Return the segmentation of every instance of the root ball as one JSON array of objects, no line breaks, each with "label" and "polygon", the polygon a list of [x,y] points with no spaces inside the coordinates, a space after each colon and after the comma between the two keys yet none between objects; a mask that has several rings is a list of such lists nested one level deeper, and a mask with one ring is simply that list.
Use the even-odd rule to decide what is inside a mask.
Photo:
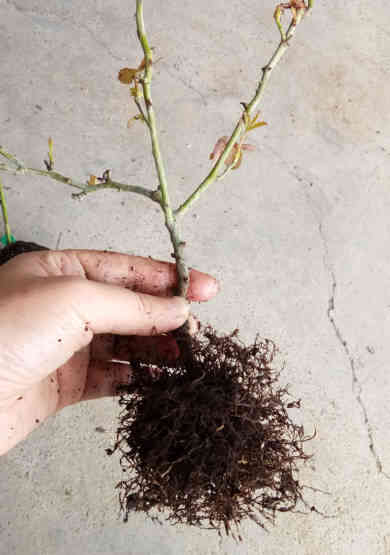
[{"label": "root ball", "polygon": [[278,386],[278,373],[271,368],[276,349],[271,341],[258,339],[250,346],[243,345],[235,332],[227,336],[220,336],[209,326],[187,344],[188,349],[174,365],[155,367],[141,363],[136,367],[131,384],[121,387],[120,405],[122,409],[115,447],[109,453],[120,451],[124,478],[118,485],[121,509],[126,521],[131,511],[143,511],[153,518],[157,511],[164,511],[166,518],[173,523],[183,523],[235,533],[243,519],[250,518],[263,527],[275,518],[276,512],[292,511],[302,497],[302,488],[297,478],[299,464],[309,458],[304,452],[303,445],[307,438],[302,427],[293,423],[288,413],[290,407],[299,407],[299,401],[292,400],[287,390]]}]

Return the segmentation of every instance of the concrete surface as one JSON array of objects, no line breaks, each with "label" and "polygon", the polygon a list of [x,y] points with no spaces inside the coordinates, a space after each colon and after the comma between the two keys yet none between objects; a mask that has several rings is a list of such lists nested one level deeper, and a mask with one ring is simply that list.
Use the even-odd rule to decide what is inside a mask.
[{"label": "concrete surface", "polygon": [[[154,525],[138,514],[125,526],[118,518],[114,484],[121,478],[117,459],[106,457],[104,450],[112,441],[118,409],[115,401],[92,402],[68,409],[41,426],[31,437],[0,460],[0,551],[2,555],[90,555],[94,554],[149,555],[295,554],[310,555],[390,555],[390,343],[388,339],[390,323],[390,141],[389,137],[390,5],[386,0],[356,0],[350,3],[330,0],[318,3],[311,18],[299,30],[296,41],[275,74],[261,111],[269,126],[252,135],[258,153],[248,153],[241,169],[213,188],[185,220],[184,229],[192,265],[219,276],[223,286],[218,299],[195,310],[204,319],[226,331],[240,326],[243,336],[251,340],[257,332],[278,342],[286,366],[282,378],[304,405],[297,418],[318,435],[310,446],[315,456],[303,473],[304,482],[329,493],[307,492],[309,500],[329,516],[281,515],[275,528],[266,533],[249,524],[245,527],[246,542],[238,545],[211,532]],[[126,89],[115,80],[118,69],[141,61],[133,17],[135,2],[128,0],[97,1],[87,0],[1,0],[0,5],[0,111],[1,142],[32,166],[40,166],[47,149],[47,136],[54,136],[57,166],[77,178],[112,167],[115,178],[152,186],[155,182],[146,133],[142,126],[126,127],[129,114],[135,114]],[[145,18],[157,56],[154,96],[169,175],[176,199],[184,199],[210,168],[208,156],[218,136],[229,133],[240,112],[240,102],[250,99],[257,78],[278,37],[272,21],[274,2],[203,0],[145,1]],[[65,186],[47,180],[4,176],[14,235],[51,246],[114,249],[169,259],[170,246],[155,207],[138,197],[112,193],[97,194],[81,202],[74,202]]]}]

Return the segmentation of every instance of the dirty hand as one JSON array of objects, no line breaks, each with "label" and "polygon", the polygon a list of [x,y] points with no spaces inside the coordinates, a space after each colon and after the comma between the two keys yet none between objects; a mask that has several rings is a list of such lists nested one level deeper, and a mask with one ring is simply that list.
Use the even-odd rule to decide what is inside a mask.
[{"label": "dirty hand", "polygon": [[[114,360],[129,360],[145,351],[156,352],[156,346],[163,358],[174,357],[178,347],[170,336],[156,337],[156,334],[175,329],[184,323],[189,314],[189,304],[182,298],[172,296],[176,281],[175,265],[139,257],[95,251],[70,251],[42,251],[19,255],[0,268],[0,454],[4,453],[26,436],[46,418],[66,406],[85,400],[115,394],[117,384],[128,381],[131,366]],[[208,275],[192,270],[187,300],[204,301],[214,296],[218,287],[216,281]]]}]

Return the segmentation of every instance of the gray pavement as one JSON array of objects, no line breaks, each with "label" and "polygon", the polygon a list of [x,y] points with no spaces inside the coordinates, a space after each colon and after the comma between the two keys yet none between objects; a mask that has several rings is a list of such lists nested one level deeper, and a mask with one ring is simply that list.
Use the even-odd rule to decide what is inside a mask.
[{"label": "gray pavement", "polygon": [[[196,306],[194,312],[224,332],[239,327],[247,340],[258,334],[274,339],[280,348],[280,363],[285,362],[282,380],[303,403],[297,419],[318,434],[309,447],[315,456],[302,473],[304,482],[329,493],[307,492],[308,498],[328,516],[283,514],[268,534],[250,523],[244,527],[245,542],[238,545],[211,532],[151,523],[138,514],[125,525],[120,521],[114,485],[121,478],[118,461],[103,451],[111,443],[119,407],[110,399],[69,408],[37,429],[28,439],[0,460],[0,553],[6,555],[197,555],[248,554],[275,555],[390,555],[390,340],[390,170],[390,28],[390,4],[384,0],[356,0],[352,3],[330,0],[318,3],[311,17],[298,30],[296,40],[273,76],[261,112],[268,125],[251,136],[257,152],[248,152],[242,168],[211,188],[182,224],[191,264],[220,278],[223,287],[217,299],[204,306]],[[148,138],[142,124],[127,128],[128,117],[135,114],[126,89],[115,80],[119,68],[140,62],[140,51],[135,37],[134,1],[0,0],[0,142],[31,166],[41,166],[50,134],[54,139],[58,169],[79,178],[113,167],[113,178],[154,187],[155,183]],[[271,18],[275,2],[145,0],[145,19],[158,62],[155,67],[154,98],[170,181],[176,201],[183,200],[210,168],[209,154],[218,137],[229,133],[240,114],[240,102],[250,100],[257,79],[279,36]],[[45,179],[4,176],[13,231],[19,239],[31,239],[51,247],[111,249],[169,259],[170,246],[157,209],[142,198],[103,191],[77,203],[65,186]]]}]

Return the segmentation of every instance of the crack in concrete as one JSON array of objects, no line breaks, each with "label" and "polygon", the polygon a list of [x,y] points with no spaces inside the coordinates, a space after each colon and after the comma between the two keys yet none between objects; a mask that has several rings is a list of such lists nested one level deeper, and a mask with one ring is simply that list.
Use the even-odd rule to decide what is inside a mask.
[{"label": "crack in concrete", "polygon": [[[79,21],[75,21],[71,16],[61,17],[53,13],[43,14],[23,7],[16,3],[15,0],[5,0],[5,3],[13,8],[17,11],[27,15],[34,15],[63,22],[67,22],[72,24],[87,32],[94,42],[110,56],[114,59],[124,64],[127,58],[121,57],[114,53],[108,45],[103,41],[99,37],[91,28]],[[197,94],[201,99],[205,107],[208,105],[205,95],[198,89],[181,76],[179,71],[175,74],[169,70],[168,64],[163,64],[166,73],[183,84],[188,89]]]},{"label": "crack in concrete", "polygon": [[318,227],[324,250],[324,265],[331,279],[331,295],[328,301],[327,316],[337,339],[345,353],[348,360],[352,378],[352,391],[359,406],[361,411],[365,428],[367,433],[369,450],[375,462],[378,473],[382,474],[385,478],[390,479],[390,477],[383,469],[382,462],[375,446],[373,429],[368,416],[368,412],[366,406],[362,397],[363,389],[357,373],[355,361],[350,348],[346,339],[337,323],[335,316],[336,306],[335,302],[337,287],[337,282],[334,269],[330,261],[329,250],[326,237],[323,231],[321,222]]},{"label": "crack in concrete", "polygon": [[95,42],[97,44],[103,49],[114,59],[123,63],[126,61],[126,58],[122,57],[119,56],[114,53],[105,42],[99,39],[96,35],[88,26],[81,24],[77,22],[74,22],[74,24],[85,30],[91,37]]},{"label": "crack in concrete", "polygon": [[336,337],[342,348],[348,360],[352,378],[352,392],[356,401],[360,408],[368,438],[368,446],[375,463],[378,472],[390,481],[390,475],[384,471],[382,462],[375,445],[374,436],[374,432],[368,416],[368,412],[362,396],[363,389],[356,370],[355,358],[353,356],[350,348],[346,339],[337,323],[335,316],[336,307],[335,303],[337,286],[337,282],[334,268],[330,261],[330,255],[326,236],[323,230],[321,213],[311,197],[309,188],[312,184],[310,180],[303,178],[298,171],[298,166],[291,167],[286,160],[271,148],[268,149],[281,161],[292,177],[299,183],[304,184],[304,194],[313,216],[317,223],[320,237],[323,245],[324,254],[323,258],[325,268],[331,279],[331,295],[328,301],[327,317],[332,327]]},{"label": "crack in concrete", "polygon": [[173,73],[169,68],[168,64],[165,63],[163,64],[165,72],[169,75],[174,79],[177,80],[182,83],[185,87],[194,92],[200,97],[205,107],[206,106],[208,105],[206,98],[206,97],[200,90],[195,87],[190,83],[183,77],[181,76],[180,71],[181,70],[176,70],[176,73]]}]

